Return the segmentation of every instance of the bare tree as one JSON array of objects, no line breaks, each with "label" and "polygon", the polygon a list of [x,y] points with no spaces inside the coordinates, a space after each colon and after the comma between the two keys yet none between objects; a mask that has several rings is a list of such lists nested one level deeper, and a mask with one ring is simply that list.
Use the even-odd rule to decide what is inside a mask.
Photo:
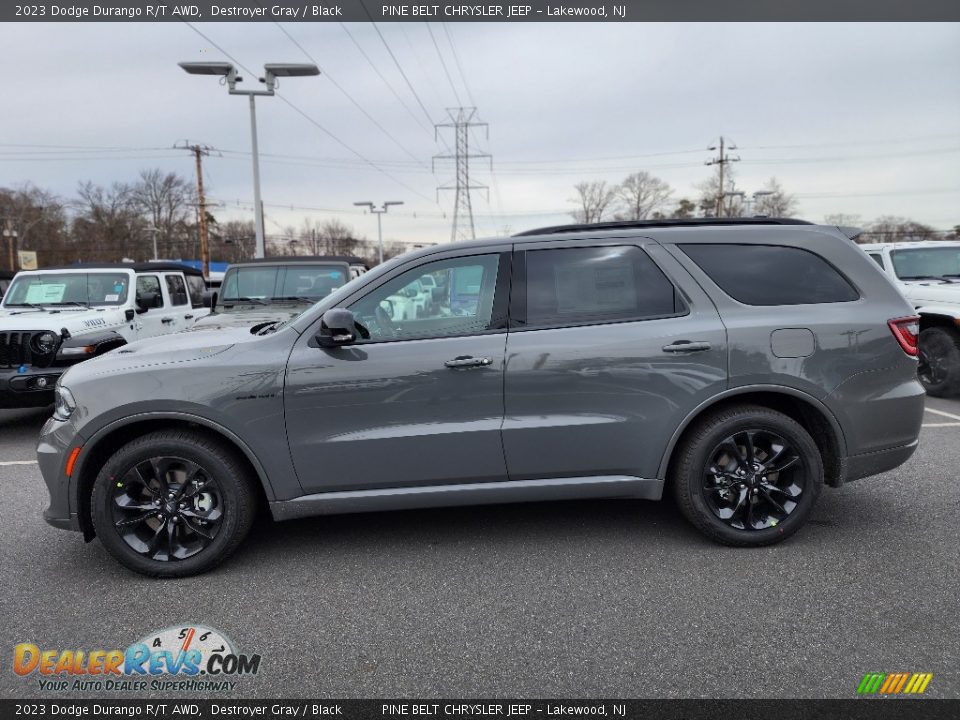
[{"label": "bare tree", "polygon": [[115,183],[108,189],[88,181],[80,184],[78,191],[78,198],[75,203],[78,213],[73,222],[72,232],[78,251],[85,260],[104,261],[116,261],[124,256],[144,261],[152,255],[152,245],[146,222],[140,214],[133,199],[131,186],[123,183]]},{"label": "bare tree", "polygon": [[619,204],[619,212],[614,216],[619,220],[643,220],[649,218],[656,211],[662,207],[672,194],[672,190],[669,184],[645,171],[641,171],[630,175],[616,188],[616,198]]},{"label": "bare tree", "polygon": [[158,169],[148,169],[140,172],[139,180],[130,187],[130,199],[135,208],[144,215],[158,234],[159,254],[164,257],[190,256],[199,255],[194,231],[196,224],[195,192],[190,181],[174,173],[166,173]]},{"label": "bare tree", "polygon": [[253,221],[245,221],[231,220],[223,223],[215,223],[216,227],[211,236],[211,257],[235,262],[253,257],[255,249],[255,225]]},{"label": "bare tree", "polygon": [[570,201],[578,204],[579,208],[569,214],[579,223],[586,224],[601,222],[616,197],[616,188],[608,185],[606,181],[592,181],[590,182],[582,182],[574,186],[578,196]]},{"label": "bare tree", "polygon": [[697,208],[696,204],[686,198],[682,198],[678,202],[677,206],[671,213],[669,217],[676,218],[693,218]]},{"label": "bare tree", "polygon": [[768,180],[763,189],[764,194],[757,198],[753,211],[755,215],[771,217],[789,217],[797,211],[797,201],[793,195],[787,194],[776,178],[772,177]]},{"label": "bare tree", "polygon": [[862,220],[860,215],[856,214],[851,214],[837,213],[824,216],[824,224],[828,225],[854,227],[858,227],[862,226]]},{"label": "bare tree", "polygon": [[929,226],[906,218],[890,216],[884,216],[867,225],[860,238],[862,242],[894,242],[924,240],[938,240],[939,236],[936,230]]},{"label": "bare tree", "polygon": [[352,228],[337,219],[331,219],[320,223],[319,232],[325,254],[334,255],[353,255],[359,242]]},{"label": "bare tree", "polygon": [[37,250],[39,261],[44,264],[54,264],[66,261],[62,251],[67,239],[65,214],[62,201],[55,194],[28,183],[9,189],[0,189],[0,229],[9,229],[11,233],[7,240],[0,264],[12,270],[17,270],[17,250]]},{"label": "bare tree", "polygon": [[743,205],[742,196],[737,194],[732,167],[727,164],[724,174],[723,194],[721,198],[720,177],[720,165],[715,165],[716,168],[710,178],[696,185],[700,192],[697,204],[703,216],[738,217],[743,215]]}]

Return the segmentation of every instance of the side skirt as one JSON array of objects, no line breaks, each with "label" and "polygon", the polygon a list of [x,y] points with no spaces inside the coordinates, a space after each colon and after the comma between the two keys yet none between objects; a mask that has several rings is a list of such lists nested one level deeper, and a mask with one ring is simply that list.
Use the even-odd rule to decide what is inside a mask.
[{"label": "side skirt", "polygon": [[657,500],[661,499],[664,481],[660,479],[649,479],[630,476],[596,476],[585,477],[508,481],[332,492],[307,495],[291,500],[270,502],[270,510],[275,520],[286,520],[317,515],[454,506],[598,498],[635,498]]}]

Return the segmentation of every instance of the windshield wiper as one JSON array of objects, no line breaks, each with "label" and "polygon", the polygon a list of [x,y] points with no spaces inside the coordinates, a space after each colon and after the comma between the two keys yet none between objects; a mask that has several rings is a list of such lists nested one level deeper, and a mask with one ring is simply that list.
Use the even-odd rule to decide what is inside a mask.
[{"label": "windshield wiper", "polygon": [[45,310],[43,305],[28,302],[18,303],[14,303],[6,303],[5,307],[28,307],[33,308],[39,310]]},{"label": "windshield wiper", "polygon": [[80,301],[65,301],[61,302],[48,303],[52,306],[76,306],[80,307],[89,308],[89,303]]},{"label": "windshield wiper", "polygon": [[323,298],[316,297],[300,296],[282,296],[272,298],[273,301],[290,301],[307,302],[312,304],[318,301]]},{"label": "windshield wiper", "polygon": [[246,303],[262,305],[269,305],[270,302],[262,299],[246,297],[241,297],[239,298],[234,298],[224,299],[220,302],[226,307],[236,304]]},{"label": "windshield wiper", "polygon": [[947,282],[952,282],[949,280],[942,276],[924,275],[903,275],[898,277],[902,280],[935,280]]}]

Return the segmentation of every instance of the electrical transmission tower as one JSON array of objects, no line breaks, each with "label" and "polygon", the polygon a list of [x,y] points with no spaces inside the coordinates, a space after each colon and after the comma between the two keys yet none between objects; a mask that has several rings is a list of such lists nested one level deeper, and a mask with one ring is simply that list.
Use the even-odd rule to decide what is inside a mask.
[{"label": "electrical transmission tower", "polygon": [[[732,157],[728,154],[728,150],[737,150],[736,144],[731,143],[725,146],[725,138],[720,135],[719,142],[719,155],[704,163],[708,166],[719,165],[719,184],[716,203],[716,213],[717,217],[723,217],[723,203],[725,195],[724,182],[725,166],[730,163],[740,161],[740,156]],[[714,145],[706,148],[712,152],[718,150],[718,146]]]},{"label": "electrical transmission tower", "polygon": [[435,137],[439,137],[440,128],[453,128],[455,135],[455,146],[452,153],[433,156],[433,164],[435,170],[437,160],[455,160],[455,181],[452,187],[449,183],[438,188],[438,200],[440,190],[453,190],[455,194],[451,241],[475,238],[475,232],[470,190],[483,190],[488,192],[488,186],[471,183],[470,174],[470,160],[484,158],[489,159],[492,169],[492,156],[487,153],[471,152],[469,148],[469,130],[473,127],[484,127],[489,138],[488,124],[475,121],[476,107],[460,107],[447,109],[451,122],[435,124]]},{"label": "electrical transmission tower", "polygon": [[202,269],[203,276],[209,279],[209,242],[207,220],[206,203],[203,184],[202,161],[202,156],[207,156],[215,149],[208,145],[190,144],[186,141],[173,147],[180,149],[185,149],[191,152],[195,158],[197,183],[198,205],[198,223]]}]

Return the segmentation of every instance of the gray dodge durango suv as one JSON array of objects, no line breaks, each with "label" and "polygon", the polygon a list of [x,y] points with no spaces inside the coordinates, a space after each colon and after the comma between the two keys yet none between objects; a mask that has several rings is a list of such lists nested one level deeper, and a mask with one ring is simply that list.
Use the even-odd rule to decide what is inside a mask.
[{"label": "gray dodge durango suv", "polygon": [[[805,522],[824,485],[833,487],[900,466],[916,449],[925,394],[917,379],[917,317],[892,283],[841,229],[788,220],[754,219],[644,222],[546,228],[512,237],[431,247],[403,255],[350,282],[301,314],[271,326],[174,335],[134,343],[69,369],[58,382],[56,412],[42,430],[37,457],[51,497],[46,521],[99,539],[123,565],[149,576],[182,576],[204,571],[226,558],[245,538],[258,506],[267,506],[274,519],[402,508],[578,498],[659,498],[668,490],[691,523],[712,539],[735,546],[761,546],[787,538]],[[392,306],[400,290],[425,277],[431,278],[432,300],[416,317],[397,320]]]}]

